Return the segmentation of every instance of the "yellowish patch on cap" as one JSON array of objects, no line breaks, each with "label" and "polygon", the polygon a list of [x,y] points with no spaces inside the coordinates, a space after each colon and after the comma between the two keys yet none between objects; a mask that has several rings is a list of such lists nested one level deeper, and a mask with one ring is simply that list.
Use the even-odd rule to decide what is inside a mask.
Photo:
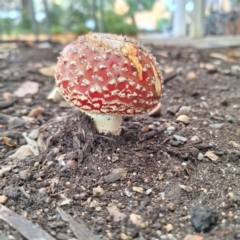
[{"label": "yellowish patch on cap", "polygon": [[132,62],[138,73],[138,76],[141,81],[143,79],[142,72],[143,68],[137,56],[137,51],[136,47],[131,44],[126,44],[125,46],[121,48],[121,51],[126,54],[127,54],[127,56]]},{"label": "yellowish patch on cap", "polygon": [[151,61],[150,64],[153,71],[155,79],[155,88],[156,92],[159,97],[161,96],[162,88],[162,83],[158,73],[154,65],[154,63],[153,65]]}]

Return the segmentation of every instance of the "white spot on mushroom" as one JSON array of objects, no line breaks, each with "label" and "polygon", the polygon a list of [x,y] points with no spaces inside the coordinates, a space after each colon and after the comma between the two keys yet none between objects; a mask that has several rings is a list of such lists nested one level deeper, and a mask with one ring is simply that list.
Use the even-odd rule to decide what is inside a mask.
[{"label": "white spot on mushroom", "polygon": [[105,69],[107,67],[104,65],[99,65],[100,70],[101,69]]},{"label": "white spot on mushroom", "polygon": [[119,97],[122,98],[126,98],[126,94],[124,93],[119,93]]},{"label": "white spot on mushroom", "polygon": [[119,91],[120,90],[114,90],[111,92],[112,96],[114,96],[118,95]]},{"label": "white spot on mushroom", "polygon": [[81,85],[82,86],[86,86],[90,85],[90,81],[87,79],[83,79]]},{"label": "white spot on mushroom", "polygon": [[134,110],[130,108],[125,111],[130,114],[131,114],[135,111]]},{"label": "white spot on mushroom", "polygon": [[100,104],[98,103],[93,103],[93,106],[96,108],[100,108]]},{"label": "white spot on mushroom", "polygon": [[76,61],[72,61],[71,60],[70,65],[76,66],[77,65]]},{"label": "white spot on mushroom", "polygon": [[92,67],[90,63],[88,63],[86,67],[86,70],[90,70]]},{"label": "white spot on mushroom", "polygon": [[88,105],[84,105],[83,104],[82,109],[87,110],[91,110],[92,108]]},{"label": "white spot on mushroom", "polygon": [[132,87],[133,86],[136,84],[134,81],[130,81],[129,83]]},{"label": "white spot on mushroom", "polygon": [[80,61],[82,62],[80,63],[84,64],[88,61],[85,59],[84,59]]},{"label": "white spot on mushroom", "polygon": [[112,68],[116,71],[120,70],[119,69],[119,67],[115,64],[113,64]]},{"label": "white spot on mushroom", "polygon": [[103,86],[102,89],[104,91],[109,91],[109,89],[105,86]]},{"label": "white spot on mushroom", "polygon": [[115,85],[117,83],[115,79],[113,79],[109,81],[110,86],[111,85]]},{"label": "white spot on mushroom", "polygon": [[139,95],[135,92],[133,92],[132,96],[135,97],[137,97]]},{"label": "white spot on mushroom", "polygon": [[140,90],[141,89],[141,85],[139,84],[137,84],[136,87],[137,90]]},{"label": "white spot on mushroom", "polygon": [[78,77],[83,77],[83,75],[84,75],[82,71],[79,71],[77,74]]},{"label": "white spot on mushroom", "polygon": [[110,77],[112,76],[112,73],[111,72],[107,72],[107,76]]},{"label": "white spot on mushroom", "polygon": [[128,70],[128,68],[127,67],[120,69],[125,72],[129,71]]},{"label": "white spot on mushroom", "polygon": [[128,60],[124,60],[124,64],[128,64],[129,63]]},{"label": "white spot on mushroom", "polygon": [[117,81],[120,82],[125,82],[126,80],[126,78],[121,76],[117,78]]},{"label": "white spot on mushroom", "polygon": [[90,92],[95,93],[95,92],[102,93],[102,88],[97,84],[95,84],[91,86],[90,91]]},{"label": "white spot on mushroom", "polygon": [[93,60],[100,61],[100,57],[98,56],[97,56],[93,58],[95,59]]},{"label": "white spot on mushroom", "polygon": [[137,71],[135,71],[131,74],[134,76],[138,76],[138,75]]}]

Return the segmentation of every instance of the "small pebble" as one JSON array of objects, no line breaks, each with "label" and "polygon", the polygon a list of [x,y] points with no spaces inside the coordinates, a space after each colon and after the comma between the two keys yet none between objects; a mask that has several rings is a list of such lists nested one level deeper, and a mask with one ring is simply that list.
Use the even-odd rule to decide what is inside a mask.
[{"label": "small pebble", "polygon": [[43,113],[44,115],[45,109],[41,107],[37,107],[39,108],[36,108],[32,110],[31,111],[28,115],[30,117],[42,117]]},{"label": "small pebble", "polygon": [[167,207],[169,207],[167,208],[171,211],[175,211],[176,207],[176,205],[172,202],[170,202]]},{"label": "small pebble", "polygon": [[141,187],[132,187],[132,189],[135,193],[136,192],[143,194],[144,193],[144,189]]},{"label": "small pebble", "polygon": [[173,126],[169,126],[167,129],[167,133],[170,135],[174,132],[176,128]]},{"label": "small pebble", "polygon": [[195,72],[189,72],[187,75],[187,79],[190,80],[194,81],[195,80],[197,79],[197,76]]},{"label": "small pebble", "polygon": [[195,142],[199,140],[199,137],[197,136],[192,136],[190,140],[194,142]]},{"label": "small pebble", "polygon": [[191,107],[189,106],[182,106],[176,114],[176,116],[184,115],[188,115],[190,113],[191,109]]},{"label": "small pebble", "polygon": [[204,159],[204,155],[201,153],[199,153],[198,156],[197,160],[198,159],[200,161]]},{"label": "small pebble", "polygon": [[131,240],[132,238],[132,237],[125,234],[126,233],[121,233],[120,238],[121,236],[121,240]]},{"label": "small pebble", "polygon": [[217,70],[216,66],[215,66],[212,64],[207,63],[206,65],[205,63],[205,67],[208,73],[213,73],[217,72]]},{"label": "small pebble", "polygon": [[152,189],[151,188],[147,190],[146,189],[146,194],[149,195],[152,193]]},{"label": "small pebble", "polygon": [[167,232],[171,232],[173,229],[173,225],[171,224],[167,224],[165,227],[165,228]]},{"label": "small pebble", "polygon": [[188,235],[183,239],[186,240],[204,240],[203,236],[199,235]]},{"label": "small pebble", "polygon": [[27,169],[19,172],[20,179],[28,181],[32,179],[33,173],[29,170],[31,169]]},{"label": "small pebble", "polygon": [[173,134],[173,139],[183,144],[187,142],[187,138],[180,136],[175,134],[174,136]]},{"label": "small pebble", "polygon": [[0,195],[0,202],[1,204],[5,204],[7,202],[8,198],[8,197],[4,195]]},{"label": "small pebble", "polygon": [[181,115],[177,117],[176,121],[182,122],[186,124],[190,123],[189,122],[189,117],[185,115]]},{"label": "small pebble", "polygon": [[104,195],[104,190],[99,186],[95,188],[93,188],[93,196],[99,197]]},{"label": "small pebble", "polygon": [[39,166],[39,162],[35,162],[34,165],[34,167],[38,167]]},{"label": "small pebble", "polygon": [[100,212],[102,209],[102,207],[99,206],[94,209],[98,212]]}]

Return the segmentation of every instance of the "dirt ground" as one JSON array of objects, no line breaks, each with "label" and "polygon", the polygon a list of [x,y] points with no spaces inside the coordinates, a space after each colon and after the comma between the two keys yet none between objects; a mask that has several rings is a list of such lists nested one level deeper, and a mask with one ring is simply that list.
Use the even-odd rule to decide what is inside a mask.
[{"label": "dirt ground", "polygon": [[[0,239],[27,239],[23,232],[35,232],[30,228],[16,228],[21,219],[27,219],[53,237],[48,239],[130,239],[149,240],[166,239],[173,240],[177,239],[194,240],[240,239],[240,167],[240,48],[199,50],[191,48],[165,47],[154,45],[148,45],[161,67],[165,82],[161,113],[155,116],[142,115],[134,117],[124,117],[121,136],[102,135],[96,132],[90,118],[62,102],[56,102],[46,99],[54,84],[54,78],[40,74],[39,69],[50,66],[55,63],[57,57],[63,46],[54,44],[50,46],[38,45],[28,46],[20,42],[16,45],[0,45],[0,135],[0,203],[8,209],[17,213],[15,222],[5,215],[0,206]],[[21,97],[15,91],[26,81],[36,82],[39,90]],[[181,120],[178,115],[186,115]],[[158,130],[166,127],[164,132]]]}]

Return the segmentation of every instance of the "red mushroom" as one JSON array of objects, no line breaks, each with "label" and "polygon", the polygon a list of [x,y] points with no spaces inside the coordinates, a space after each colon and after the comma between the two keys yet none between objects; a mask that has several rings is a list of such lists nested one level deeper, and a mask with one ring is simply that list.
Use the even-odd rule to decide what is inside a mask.
[{"label": "red mushroom", "polygon": [[57,85],[64,98],[71,104],[92,117],[99,132],[111,132],[112,134],[119,135],[121,130],[122,116],[135,115],[150,112],[158,104],[161,97],[163,80],[159,69],[154,57],[151,55],[150,51],[133,39],[128,37],[109,34],[94,33],[90,33],[80,37],[74,42],[65,47],[58,60],[57,70],[55,76]]}]

